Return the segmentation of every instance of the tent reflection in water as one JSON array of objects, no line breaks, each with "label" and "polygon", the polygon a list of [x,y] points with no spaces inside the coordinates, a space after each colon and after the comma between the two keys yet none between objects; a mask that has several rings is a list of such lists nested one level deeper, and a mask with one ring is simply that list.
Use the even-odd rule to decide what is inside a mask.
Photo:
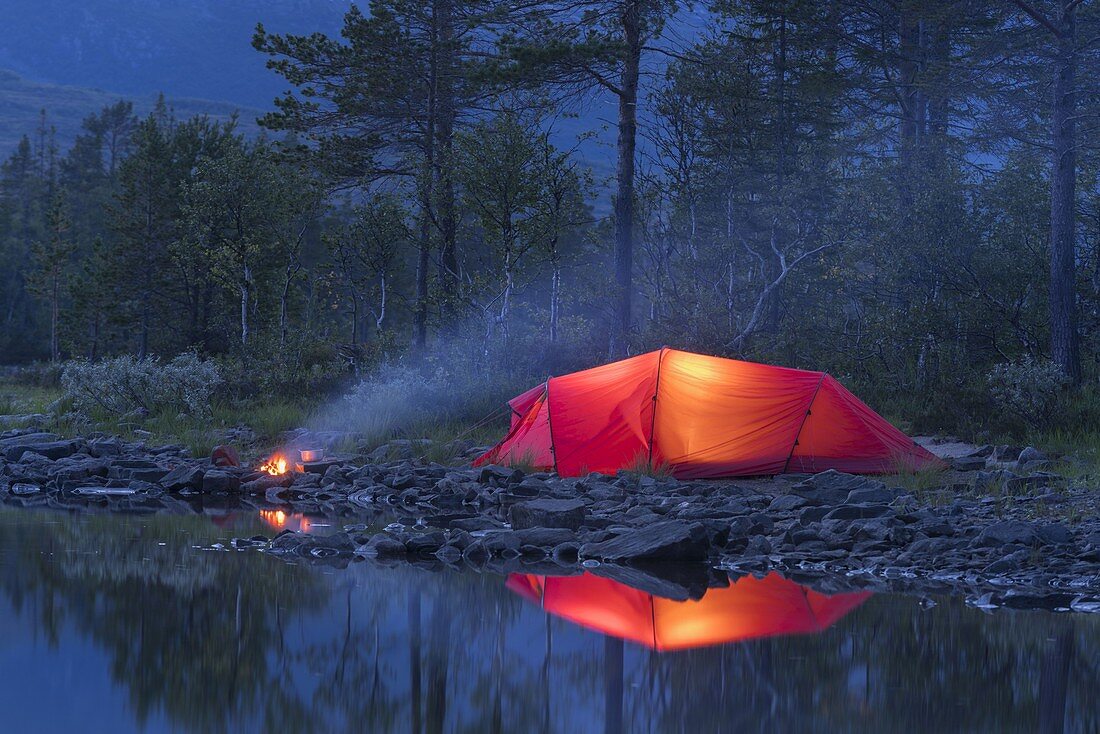
[{"label": "tent reflection in water", "polygon": [[644,465],[666,467],[679,479],[769,475],[834,470],[851,473],[886,473],[943,468],[943,463],[868,407],[832,377],[824,373],[719,358],[667,348],[548,380],[509,401],[513,420],[507,436],[473,463],[523,463],[571,477],[591,472],[611,473]]},{"label": "tent reflection in water", "polygon": [[871,592],[857,592],[826,595],[790,581],[773,572],[761,579],[746,575],[725,588],[710,588],[701,599],[682,601],[661,598],[610,579],[589,574],[564,578],[512,573],[507,582],[508,588],[543,607],[546,611],[587,628],[663,651],[709,646],[765,637],[820,632],[829,627],[868,598]]}]

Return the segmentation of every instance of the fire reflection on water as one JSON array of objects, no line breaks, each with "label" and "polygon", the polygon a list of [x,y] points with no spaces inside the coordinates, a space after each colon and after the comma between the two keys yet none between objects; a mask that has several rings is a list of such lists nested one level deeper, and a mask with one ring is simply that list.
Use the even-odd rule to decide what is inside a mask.
[{"label": "fire reflection on water", "polygon": [[268,509],[259,511],[260,518],[273,528],[279,530],[287,529],[302,532],[309,532],[312,523],[309,518],[300,513],[288,513],[282,510],[274,510]]}]

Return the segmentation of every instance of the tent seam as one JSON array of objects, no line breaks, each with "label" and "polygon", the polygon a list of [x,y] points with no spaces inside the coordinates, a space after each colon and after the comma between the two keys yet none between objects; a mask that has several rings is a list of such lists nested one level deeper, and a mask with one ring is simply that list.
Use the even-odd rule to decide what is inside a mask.
[{"label": "tent seam", "polygon": [[559,475],[557,451],[556,450],[556,443],[554,437],[552,415],[549,390],[552,377],[548,377],[545,382],[544,393],[544,397],[546,404],[548,429],[550,436],[550,450],[553,461],[554,472]]},{"label": "tent seam", "polygon": [[661,368],[665,352],[668,348],[667,345],[661,348],[658,358],[655,379],[655,387],[653,399],[653,413],[651,417],[651,428],[649,438],[649,442],[648,463],[652,469],[653,448],[655,441],[655,425],[661,372]]},{"label": "tent seam", "polygon": [[811,414],[813,406],[822,384],[828,373],[822,372],[805,413],[796,434],[782,472],[784,474],[788,472],[790,462],[797,447],[799,439],[807,421]]}]

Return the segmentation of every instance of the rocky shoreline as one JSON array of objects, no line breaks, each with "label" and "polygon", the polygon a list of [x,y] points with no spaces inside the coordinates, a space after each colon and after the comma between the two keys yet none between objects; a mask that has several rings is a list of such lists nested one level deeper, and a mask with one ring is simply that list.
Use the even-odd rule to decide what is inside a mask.
[{"label": "rocky shoreline", "polygon": [[450,467],[415,459],[385,460],[394,450],[354,459],[327,458],[280,476],[190,456],[179,446],[152,447],[105,436],[69,439],[27,428],[0,432],[0,503],[14,506],[114,512],[201,512],[212,507],[272,508],[339,519],[344,529],[327,535],[291,532],[234,541],[234,546],[256,548],[280,557],[323,563],[413,563],[427,567],[568,575],[590,570],[670,598],[697,598],[709,586],[727,584],[729,576],[776,572],[836,590],[856,587],[917,594],[960,593],[979,606],[1015,606],[1100,611],[1100,514],[1094,490],[1048,471],[1045,457],[1033,449],[984,448],[953,460],[957,469],[936,477],[934,485],[905,489],[880,478],[828,473],[733,481],[685,481],[625,473],[569,478],[502,467]]}]

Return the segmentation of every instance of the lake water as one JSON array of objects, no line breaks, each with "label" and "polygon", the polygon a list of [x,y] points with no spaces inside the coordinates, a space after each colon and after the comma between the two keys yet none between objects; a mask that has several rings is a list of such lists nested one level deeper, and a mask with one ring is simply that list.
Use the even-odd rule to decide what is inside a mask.
[{"label": "lake water", "polygon": [[377,567],[363,562],[344,568],[289,563],[256,551],[212,550],[215,545],[287,525],[325,532],[325,522],[284,515],[78,515],[11,509],[0,511],[0,704],[5,732],[684,732],[1100,731],[1100,616],[976,609],[949,597],[930,600],[884,594],[822,595],[775,576],[739,579],[726,589],[711,589],[701,601],[671,602],[592,576],[557,579]]}]

